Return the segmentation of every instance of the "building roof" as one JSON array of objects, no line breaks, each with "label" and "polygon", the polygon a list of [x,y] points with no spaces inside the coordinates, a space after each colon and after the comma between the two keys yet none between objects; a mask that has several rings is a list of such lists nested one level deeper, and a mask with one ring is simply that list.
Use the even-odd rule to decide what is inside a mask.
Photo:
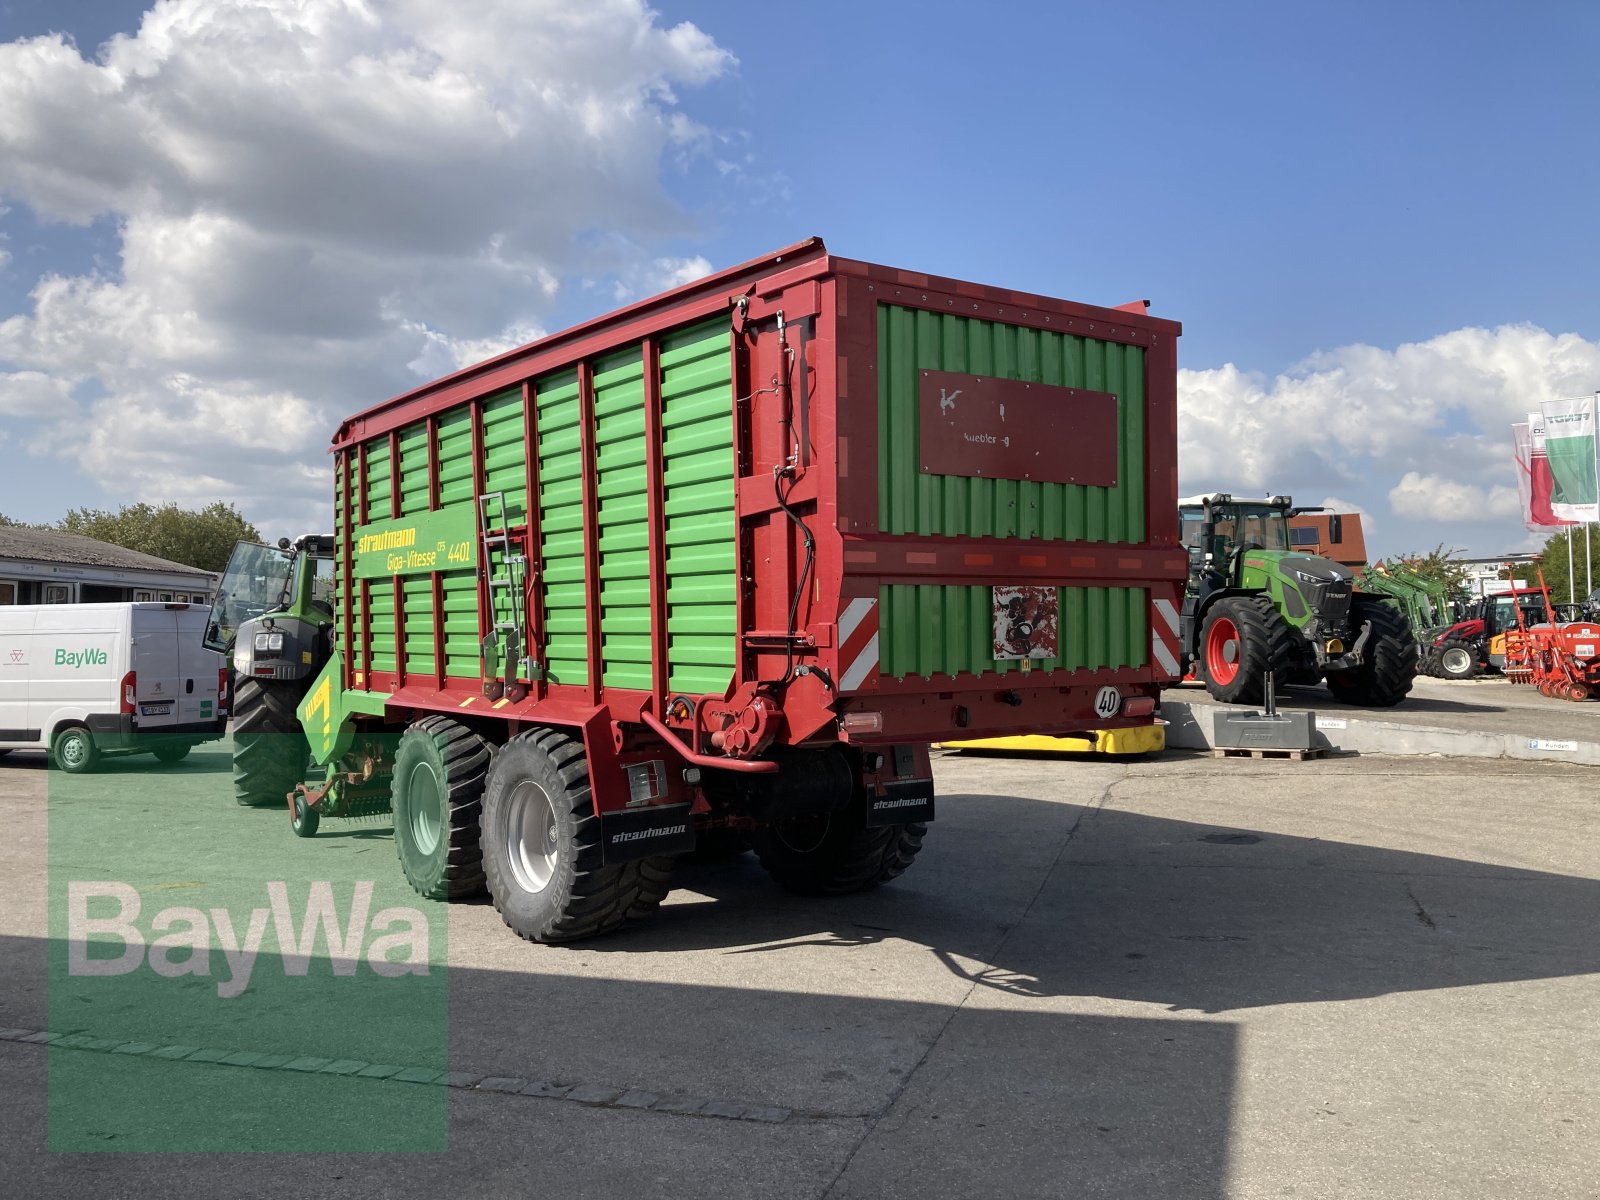
[{"label": "building roof", "polygon": [[57,531],[0,525],[0,558],[8,558],[171,574],[176,573],[210,578],[212,573],[196,567],[178,563],[84,536]]}]

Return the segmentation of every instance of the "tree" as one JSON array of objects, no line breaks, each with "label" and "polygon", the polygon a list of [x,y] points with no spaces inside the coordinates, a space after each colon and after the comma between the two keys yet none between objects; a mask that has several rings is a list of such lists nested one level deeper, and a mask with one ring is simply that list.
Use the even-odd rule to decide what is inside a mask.
[{"label": "tree", "polygon": [[[1551,600],[1557,603],[1568,603],[1570,599],[1583,600],[1593,586],[1600,587],[1600,535],[1590,534],[1587,539],[1583,526],[1576,526],[1553,534],[1540,550],[1541,560],[1538,565],[1550,590]],[[1537,575],[1531,567],[1524,573],[1530,581],[1537,582]],[[1588,566],[1591,553],[1595,556],[1593,570]],[[1572,570],[1569,574],[1569,541],[1570,541]]]},{"label": "tree", "polygon": [[185,510],[172,503],[158,507],[143,503],[122,506],[119,510],[73,509],[55,525],[61,531],[86,536],[210,572],[219,572],[225,567],[236,540],[261,541],[261,534],[230,504],[218,501],[199,510]]},{"label": "tree", "polygon": [[1417,574],[1444,587],[1448,596],[1454,597],[1467,591],[1467,567],[1457,558],[1463,552],[1456,548],[1449,548],[1440,543],[1432,551],[1395,556],[1395,560],[1403,564]]}]

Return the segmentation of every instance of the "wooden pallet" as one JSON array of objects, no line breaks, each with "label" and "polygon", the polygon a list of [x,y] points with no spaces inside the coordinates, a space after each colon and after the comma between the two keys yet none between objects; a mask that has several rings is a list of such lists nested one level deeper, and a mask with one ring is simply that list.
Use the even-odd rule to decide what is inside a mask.
[{"label": "wooden pallet", "polygon": [[1211,753],[1214,758],[1284,759],[1298,761],[1324,758],[1327,754],[1327,748],[1318,747],[1307,749],[1265,749],[1243,748],[1223,748],[1213,749]]}]

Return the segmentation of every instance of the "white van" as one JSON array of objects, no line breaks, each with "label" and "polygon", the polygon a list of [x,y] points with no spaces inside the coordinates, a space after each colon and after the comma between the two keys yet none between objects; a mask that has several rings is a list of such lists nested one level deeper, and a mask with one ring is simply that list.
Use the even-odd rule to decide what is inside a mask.
[{"label": "white van", "polygon": [[227,672],[224,657],[202,646],[211,610],[202,604],[136,603],[0,606],[0,756],[17,749],[47,749],[61,769],[71,772],[89,771],[104,754],[152,752],[163,762],[180,761],[193,745],[223,737],[227,719]]}]

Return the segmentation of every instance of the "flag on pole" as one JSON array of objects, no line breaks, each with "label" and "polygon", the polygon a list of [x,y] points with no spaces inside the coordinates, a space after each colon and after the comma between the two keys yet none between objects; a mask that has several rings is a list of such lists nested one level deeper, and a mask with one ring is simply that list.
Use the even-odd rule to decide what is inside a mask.
[{"label": "flag on pole", "polygon": [[1551,500],[1553,482],[1546,452],[1544,424],[1542,413],[1531,412],[1527,423],[1516,423],[1512,426],[1524,525],[1530,530],[1574,524],[1552,513]]},{"label": "flag on pole", "polygon": [[1549,401],[1541,405],[1545,428],[1545,445],[1552,479],[1551,510],[1557,518],[1572,522],[1592,522],[1600,519],[1600,482],[1597,478],[1595,397],[1589,396],[1580,399]]}]

